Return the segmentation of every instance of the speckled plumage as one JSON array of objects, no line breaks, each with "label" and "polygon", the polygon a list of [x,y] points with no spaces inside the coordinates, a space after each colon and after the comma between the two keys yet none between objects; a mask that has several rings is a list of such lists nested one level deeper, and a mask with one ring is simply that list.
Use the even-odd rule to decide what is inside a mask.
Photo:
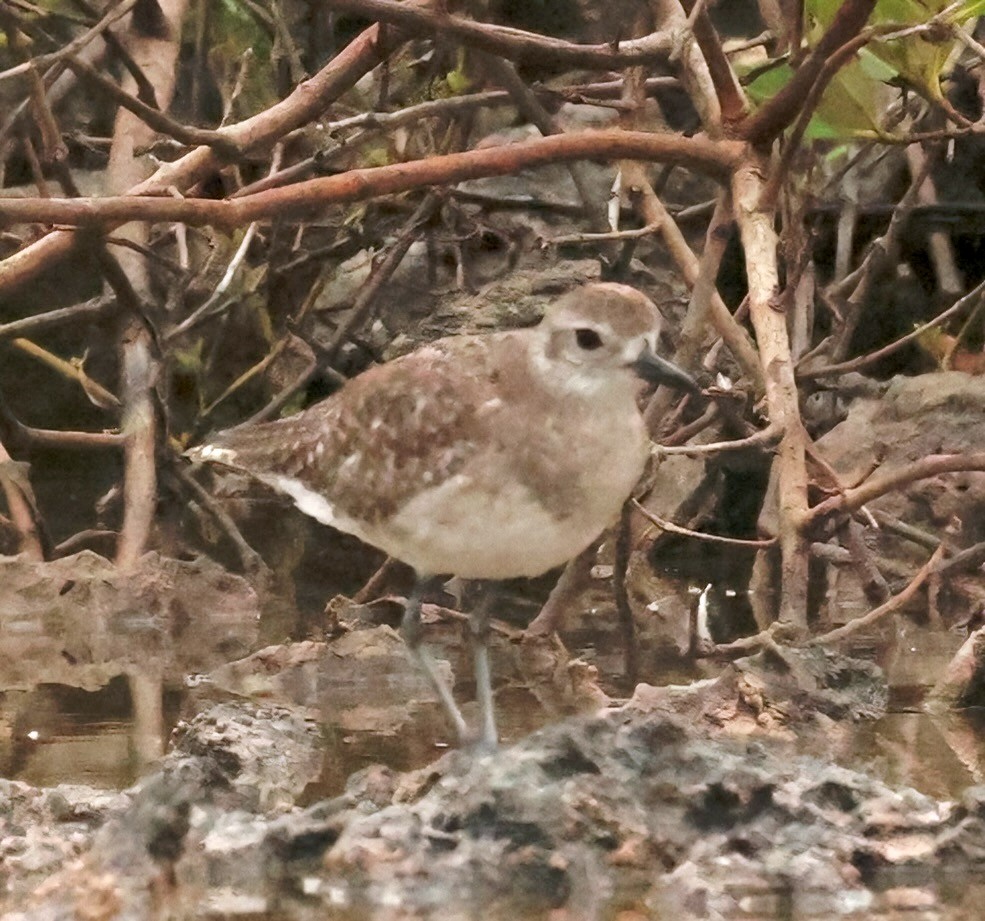
[{"label": "speckled plumage", "polygon": [[[623,285],[599,284],[584,287],[562,299],[537,328],[478,336],[449,337],[363,373],[331,397],[295,416],[271,423],[230,429],[192,454],[247,472],[290,495],[304,512],[359,537],[415,567],[420,573],[491,579],[536,575],[575,556],[614,520],[643,469],[648,443],[635,400],[637,382],[632,363],[643,349],[655,347],[660,316],[649,300]],[[583,349],[575,340],[589,329],[598,335],[603,345]]]}]

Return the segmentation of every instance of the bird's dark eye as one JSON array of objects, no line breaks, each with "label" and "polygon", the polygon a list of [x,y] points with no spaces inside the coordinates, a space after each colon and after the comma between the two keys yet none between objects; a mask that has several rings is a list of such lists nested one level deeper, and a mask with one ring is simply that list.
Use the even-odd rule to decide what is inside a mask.
[{"label": "bird's dark eye", "polygon": [[575,339],[579,347],[585,350],[594,350],[600,348],[603,344],[602,338],[595,329],[587,328],[579,328],[575,330]]}]

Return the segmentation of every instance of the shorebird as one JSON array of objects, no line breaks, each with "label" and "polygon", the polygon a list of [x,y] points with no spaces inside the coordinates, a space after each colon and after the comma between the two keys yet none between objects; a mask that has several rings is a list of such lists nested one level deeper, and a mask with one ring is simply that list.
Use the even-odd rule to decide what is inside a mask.
[{"label": "shorebird", "polygon": [[402,619],[401,634],[438,694],[460,741],[494,748],[497,742],[487,645],[489,606],[481,603],[471,619],[481,731],[474,738],[422,639],[420,608],[425,589],[439,576],[484,581],[537,576],[579,555],[613,523],[643,472],[650,445],[636,401],[641,379],[696,391],[692,378],[656,353],[661,317],[655,305],[639,291],[618,283],[593,283],[574,290],[549,307],[540,325],[522,330],[446,337],[358,375],[334,394],[298,414],[274,422],[234,427],[189,452],[193,458],[243,471],[291,498],[299,509],[323,523],[349,533],[413,567],[418,578]]}]

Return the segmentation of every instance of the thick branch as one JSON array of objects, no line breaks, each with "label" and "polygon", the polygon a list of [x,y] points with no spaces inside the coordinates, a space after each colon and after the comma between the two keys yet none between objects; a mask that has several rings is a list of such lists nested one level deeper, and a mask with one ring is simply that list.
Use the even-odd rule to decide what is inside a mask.
[{"label": "thick branch", "polygon": [[804,429],[799,414],[798,396],[785,314],[778,303],[779,278],[773,213],[765,206],[763,193],[767,164],[752,162],[738,171],[733,182],[734,208],[741,236],[749,285],[749,311],[756,335],[763,371],[770,424],[779,428],[782,434],[775,461],[778,486],[779,535],[781,554],[781,619],[806,629],[808,547],[800,528],[808,507]]},{"label": "thick branch", "polygon": [[731,64],[724,52],[718,34],[705,9],[697,9],[697,16],[693,16],[697,4],[692,0],[683,0],[682,5],[693,21],[693,35],[703,56],[711,81],[714,86],[724,125],[729,129],[748,115],[748,104]]},{"label": "thick branch", "polygon": [[[133,220],[175,222],[231,228],[266,219],[299,219],[319,214],[327,205],[366,200],[374,197],[488,176],[511,174],[538,165],[588,158],[610,159],[631,158],[681,164],[724,180],[741,155],[742,145],[732,142],[618,130],[603,130],[546,137],[519,143],[451,154],[383,167],[352,170],[343,174],[315,179],[230,200],[186,199],[129,195],[116,197],[64,199],[0,199],[0,222],[28,222],[107,227]],[[0,294],[22,281],[20,273],[9,265],[17,256],[0,263]]]},{"label": "thick branch", "polygon": [[873,476],[857,486],[825,500],[810,510],[809,516],[805,518],[805,526],[810,527],[823,517],[833,513],[854,511],[886,493],[912,482],[946,473],[968,471],[985,471],[985,453],[932,455],[918,459],[912,463],[888,471],[878,476]]},{"label": "thick branch", "polygon": [[[124,441],[124,514],[116,554],[116,563],[122,570],[132,567],[147,549],[156,508],[157,492],[156,448],[158,428],[153,389],[160,371],[149,326],[144,320],[144,304],[153,297],[145,251],[151,229],[144,224],[129,224],[118,233],[136,247],[108,248],[97,238],[93,250],[104,277],[128,317],[123,323],[120,345],[120,395],[123,403],[122,430]],[[159,0],[154,4],[161,20],[154,29],[145,29],[132,21],[126,48],[153,88],[157,104],[166,111],[174,93],[182,24],[189,0]],[[136,152],[154,139],[154,129],[127,105],[117,110],[106,176],[107,187],[113,192],[131,188],[147,174],[147,166]],[[137,83],[127,75],[120,90],[126,93],[137,93]]]},{"label": "thick branch", "polygon": [[654,63],[668,60],[673,49],[672,37],[668,34],[654,33],[643,38],[624,41],[614,45],[581,45],[518,29],[469,20],[391,0],[331,0],[331,7],[358,13],[369,18],[395,25],[411,33],[439,36],[451,36],[471,46],[518,62],[525,61],[540,64],[564,64],[570,66],[602,69],[617,68],[633,64]]},{"label": "thick branch", "polygon": [[135,322],[125,335],[122,350],[122,392],[125,409],[122,427],[125,448],[124,515],[116,561],[121,568],[131,567],[145,551],[156,507],[157,478],[155,454],[156,425],[152,391],[155,363],[151,354],[149,334]]}]

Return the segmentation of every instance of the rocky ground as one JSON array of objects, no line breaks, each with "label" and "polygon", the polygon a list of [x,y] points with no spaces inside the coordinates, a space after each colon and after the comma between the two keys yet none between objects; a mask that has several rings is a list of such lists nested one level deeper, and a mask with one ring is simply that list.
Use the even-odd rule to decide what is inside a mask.
[{"label": "rocky ground", "polygon": [[[39,789],[4,781],[1,846],[7,921],[82,918],[621,918],[971,918],[985,856],[985,790],[971,787],[958,802],[940,801],[839,766],[831,757],[846,726],[879,713],[887,700],[878,668],[816,650],[766,654],[734,663],[717,679],[674,688],[640,687],[628,704],[561,721],[489,756],[453,751],[422,769],[402,773],[377,765],[352,775],[343,795],[309,802],[323,760],[318,725],[295,708],[222,703],[179,726],[160,768],[132,789],[115,794],[72,788]],[[796,754],[812,746],[819,755]]]}]

